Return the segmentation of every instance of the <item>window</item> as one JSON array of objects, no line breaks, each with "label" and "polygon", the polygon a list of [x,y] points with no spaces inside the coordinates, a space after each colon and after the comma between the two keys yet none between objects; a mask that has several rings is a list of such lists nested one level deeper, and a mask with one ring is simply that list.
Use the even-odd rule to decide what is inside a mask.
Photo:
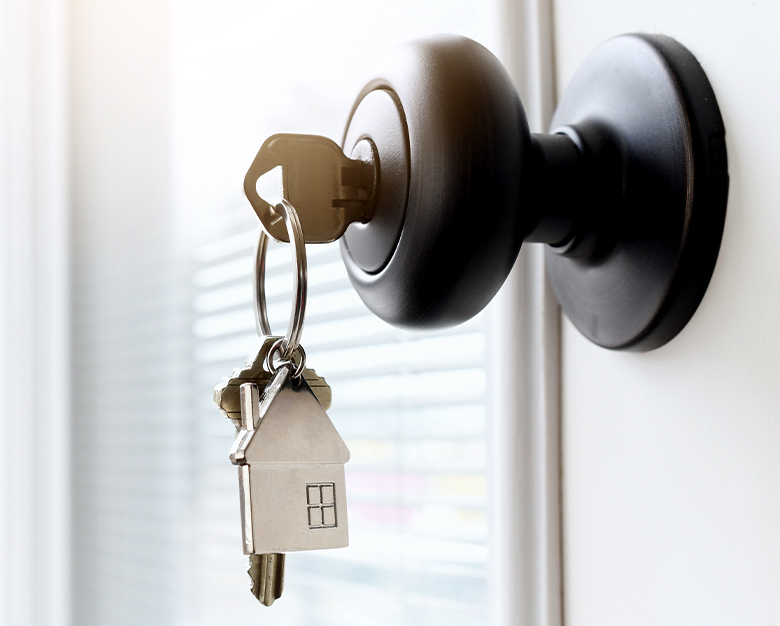
[{"label": "window", "polygon": [[[243,175],[264,138],[276,132],[309,132],[339,140],[345,118],[374,58],[398,42],[435,32],[461,32],[496,50],[499,26],[494,5],[474,0],[429,3],[348,1],[287,3],[234,0],[220,4],[173,0],[143,9],[92,7],[101,29],[120,24],[117,45],[137,46],[144,72],[129,72],[126,86],[106,96],[106,106],[136,107],[144,122],[137,130],[106,125],[93,131],[105,150],[132,174],[115,174],[125,192],[104,203],[77,188],[74,211],[74,446],[75,624],[212,624],[252,620],[272,624],[449,625],[486,624],[489,577],[487,433],[490,424],[485,315],[451,330],[423,333],[398,330],[381,322],[365,308],[348,282],[337,244],[309,246],[310,295],[303,341],[310,364],[334,389],[330,416],[352,453],[346,471],[350,548],[288,554],[284,596],[268,610],[251,597],[242,546],[236,469],[227,458],[236,431],[211,403],[211,389],[246,358],[257,340],[251,308],[251,271],[257,221],[240,191]],[[269,312],[273,329],[283,330],[289,314],[289,250],[277,244],[268,251]],[[326,527],[331,521],[327,486],[319,485],[314,496],[306,489],[311,522]],[[98,55],[85,64],[83,81],[106,85],[112,64]],[[112,151],[110,139],[145,131],[145,149],[130,155]],[[86,128],[108,112],[79,111],[76,122]],[[88,147],[76,167],[118,168],[117,163],[92,164]]]},{"label": "window", "polygon": [[[395,625],[411,623],[485,624],[487,595],[488,537],[486,467],[487,402],[484,321],[482,316],[451,330],[426,333],[403,331],[388,326],[365,309],[349,283],[337,245],[308,245],[310,292],[303,340],[308,365],[324,376],[333,389],[333,404],[328,413],[352,453],[345,467],[350,539],[349,549],[292,553],[286,557],[285,594],[273,607],[275,624],[305,624],[316,617],[321,624],[350,622]],[[199,261],[192,276],[197,287],[193,297],[196,371],[192,396],[200,399],[192,459],[197,476],[193,491],[196,549],[200,551],[200,568],[190,573],[198,614],[210,613],[210,624],[229,618],[247,619],[256,612],[255,600],[246,591],[245,558],[240,552],[236,470],[226,459],[235,432],[231,423],[219,415],[209,400],[212,385],[244,360],[258,340],[254,327],[250,274],[257,219],[243,204],[225,216],[225,231],[194,251]],[[281,331],[289,320],[290,254],[286,245],[272,244],[268,252],[267,293],[272,327]]]},{"label": "window", "polygon": [[307,484],[306,495],[307,503],[308,523],[310,529],[333,528],[337,527],[338,523],[335,499],[335,483],[312,484]]}]

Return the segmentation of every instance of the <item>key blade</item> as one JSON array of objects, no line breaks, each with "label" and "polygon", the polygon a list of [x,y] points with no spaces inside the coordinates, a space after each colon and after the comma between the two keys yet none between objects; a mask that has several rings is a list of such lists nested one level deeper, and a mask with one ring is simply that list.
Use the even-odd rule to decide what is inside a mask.
[{"label": "key blade", "polygon": [[269,607],[282,595],[284,583],[284,574],[285,554],[250,554],[248,571],[251,581],[251,590],[253,595],[264,605]]}]

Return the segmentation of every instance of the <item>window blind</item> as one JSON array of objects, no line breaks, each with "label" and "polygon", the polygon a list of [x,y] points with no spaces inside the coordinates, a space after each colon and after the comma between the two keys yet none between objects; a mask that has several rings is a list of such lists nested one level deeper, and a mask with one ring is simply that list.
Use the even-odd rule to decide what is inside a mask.
[{"label": "window blind", "polygon": [[[301,624],[485,624],[488,586],[486,439],[487,419],[485,321],[480,317],[452,330],[420,334],[391,328],[367,312],[348,282],[337,245],[309,246],[310,298],[303,340],[310,365],[332,385],[334,402],[329,414],[353,454],[346,467],[351,546],[346,549],[289,555],[285,595],[269,610],[250,595],[240,536],[237,469],[227,459],[235,431],[211,403],[214,384],[245,360],[257,340],[251,308],[251,270],[257,223],[245,199],[235,196],[246,167],[264,138],[275,132],[314,132],[337,138],[369,60],[390,50],[395,43],[436,32],[460,32],[496,48],[498,25],[489,3],[463,0],[444,4],[377,0],[289,3],[236,0],[219,5],[180,0],[144,3],[91,0],[74,15],[72,253],[73,437],[73,622],[82,625],[221,625],[228,623]],[[289,250],[283,245],[270,250],[268,285],[272,326],[282,333],[289,317]]]},{"label": "window blind", "polygon": [[[273,606],[274,624],[428,624],[479,624],[485,622],[487,566],[485,338],[482,317],[445,332],[413,332],[394,329],[371,314],[351,287],[336,244],[308,245],[309,297],[303,339],[308,364],[327,380],[334,392],[330,416],[352,453],[346,468],[350,548],[288,554],[284,596]],[[213,384],[243,362],[257,341],[252,308],[251,270],[257,222],[247,205],[226,216],[223,229],[196,250],[193,277],[195,394],[199,399],[195,453],[198,481],[194,487],[200,569],[196,576],[199,623],[220,624],[230,617],[249,618],[257,609],[248,591],[240,538],[237,474],[226,457],[234,436],[233,425],[209,402]],[[272,244],[268,254],[267,292],[272,329],[283,335],[289,317],[291,276],[288,245]]]}]

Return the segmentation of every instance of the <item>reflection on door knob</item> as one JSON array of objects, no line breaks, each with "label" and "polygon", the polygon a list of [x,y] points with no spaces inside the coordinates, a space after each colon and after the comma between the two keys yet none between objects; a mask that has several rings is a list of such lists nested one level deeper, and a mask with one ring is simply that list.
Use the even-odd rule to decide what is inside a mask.
[{"label": "reflection on door knob", "polygon": [[546,264],[553,289],[565,313],[582,333],[597,344],[614,349],[648,350],[665,344],[685,326],[702,299],[715,266],[725,218],[728,181],[724,127],[711,86],[695,57],[677,41],[662,36],[626,35],[607,41],[589,56],[569,84],[555,113],[550,134],[531,134],[517,92],[501,63],[481,45],[463,37],[441,37],[411,43],[396,50],[376,67],[376,77],[359,93],[345,132],[343,149],[354,160],[370,160],[377,170],[373,215],[367,223],[351,223],[342,240],[342,254],[355,289],[370,309],[389,323],[409,327],[437,327],[461,323],[476,314],[490,301],[505,280],[524,241],[547,243]]}]

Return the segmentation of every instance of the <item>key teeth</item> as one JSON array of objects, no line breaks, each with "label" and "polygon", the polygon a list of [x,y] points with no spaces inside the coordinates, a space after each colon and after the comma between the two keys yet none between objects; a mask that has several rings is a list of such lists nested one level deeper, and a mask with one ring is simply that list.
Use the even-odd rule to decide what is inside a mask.
[{"label": "key teeth", "polygon": [[284,583],[284,568],[285,554],[273,553],[275,554],[254,554],[249,557],[248,573],[251,581],[251,590],[253,595],[264,605],[269,607],[282,595]]}]

